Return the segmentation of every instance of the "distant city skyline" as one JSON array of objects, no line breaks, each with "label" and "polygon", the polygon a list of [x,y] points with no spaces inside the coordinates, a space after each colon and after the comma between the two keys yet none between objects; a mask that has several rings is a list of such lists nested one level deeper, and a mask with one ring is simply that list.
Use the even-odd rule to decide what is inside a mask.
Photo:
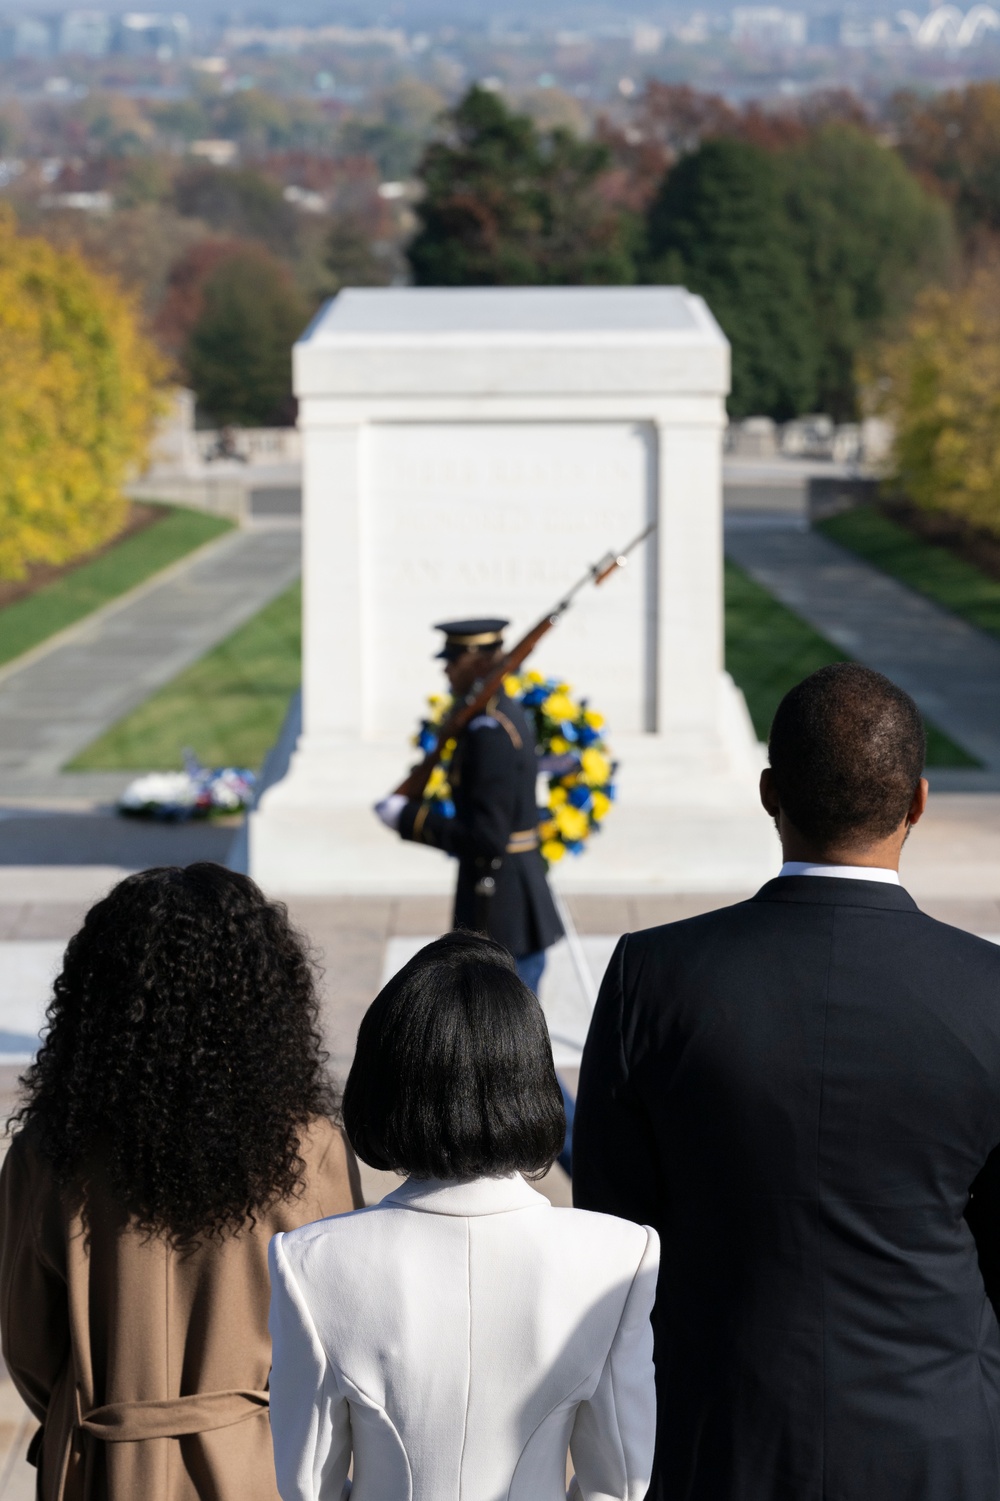
[{"label": "distant city skyline", "polygon": [[[374,7],[362,0],[291,0],[277,4],[234,5],[221,0],[197,4],[192,0],[178,0],[161,8],[166,13],[179,13],[195,19],[210,17],[214,23],[277,26],[291,24],[419,25],[461,20],[478,28],[514,20],[527,25],[540,19],[582,23],[613,19],[625,22],[654,18],[665,22],[680,21],[698,11],[722,18],[743,7],[728,0],[694,0],[691,4],[665,3],[661,0],[632,0],[626,5],[599,0],[504,0],[486,15],[480,0],[392,0]],[[58,7],[45,0],[0,0],[0,16],[9,17],[21,14],[50,15],[61,10],[78,9],[118,16],[139,10],[136,5],[117,0],[102,4]],[[900,7],[889,0],[875,6],[852,0],[839,5],[828,0],[799,0],[776,8],[792,13],[799,12],[812,16],[835,12],[850,16],[893,15]],[[924,0],[911,7],[921,14],[936,8]]]},{"label": "distant city skyline", "polygon": [[351,0],[293,0],[287,5],[178,4],[160,11],[134,11],[120,4],[54,6],[51,0],[0,0],[0,90],[9,98],[72,102],[94,89],[179,99],[199,94],[198,74],[213,76],[222,95],[253,89],[312,98],[333,108],[358,110],[376,100],[395,79],[416,77],[450,100],[477,79],[518,99],[547,91],[563,94],[562,119],[583,130],[595,111],[633,99],[647,78],[717,92],[731,102],[799,96],[823,89],[849,90],[874,107],[900,88],[936,89],[1000,75],[1000,2],[900,6],[899,0],[865,6],[847,0],[804,0],[798,4],[633,0],[626,6],[601,0],[540,0],[524,15],[525,0],[506,0],[505,9],[484,12],[466,0],[388,0],[376,11]]}]

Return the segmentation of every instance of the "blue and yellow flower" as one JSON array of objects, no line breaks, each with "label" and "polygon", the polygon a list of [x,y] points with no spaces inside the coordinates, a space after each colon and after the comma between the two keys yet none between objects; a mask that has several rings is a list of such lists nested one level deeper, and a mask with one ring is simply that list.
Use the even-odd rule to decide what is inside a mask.
[{"label": "blue and yellow flower", "polygon": [[[520,702],[535,727],[540,773],[547,776],[547,807],[540,810],[539,834],[541,854],[550,866],[569,853],[577,855],[585,850],[592,834],[600,829],[617,795],[613,778],[617,769],[604,738],[605,717],[590,707],[586,699],[577,701],[569,684],[534,671],[508,675],[503,686],[508,696]],[[444,747],[442,758],[429,780],[425,795],[448,818],[455,812],[447,771],[457,742],[450,738]],[[428,699],[428,710],[413,741],[425,753],[436,745],[439,729],[451,709],[453,701],[439,694]]]}]

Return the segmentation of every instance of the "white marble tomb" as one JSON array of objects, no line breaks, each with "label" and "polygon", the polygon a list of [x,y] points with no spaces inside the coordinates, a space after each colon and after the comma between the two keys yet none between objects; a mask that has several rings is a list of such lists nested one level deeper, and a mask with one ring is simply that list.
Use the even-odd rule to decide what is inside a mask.
[{"label": "white marble tomb", "polygon": [[484,613],[511,618],[511,640],[530,626],[593,561],[625,543],[655,518],[658,528],[624,571],[583,596],[542,645],[531,664],[562,677],[608,716],[612,746],[621,761],[620,802],[585,857],[559,867],[563,885],[594,890],[740,890],[770,873],[773,837],[754,799],[760,755],[741,696],[723,670],[721,451],[729,377],[729,345],[702,300],[681,288],[503,289],[347,289],[322,310],[294,351],[303,445],[304,646],[302,731],[286,776],[265,792],[249,827],[249,868],[270,890],[291,892],[434,891],[450,885],[454,875],[443,855],[396,840],[369,811],[416,757],[409,743],[427,695],[441,688],[434,621]]}]

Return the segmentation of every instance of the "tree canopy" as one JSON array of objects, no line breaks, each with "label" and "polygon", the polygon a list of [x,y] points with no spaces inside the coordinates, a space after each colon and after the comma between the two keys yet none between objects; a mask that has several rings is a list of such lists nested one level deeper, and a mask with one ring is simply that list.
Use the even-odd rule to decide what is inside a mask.
[{"label": "tree canopy", "polygon": [[929,288],[920,294],[903,336],[883,348],[876,369],[885,409],[895,424],[895,480],[917,505],[951,512],[1000,535],[1000,269],[995,263],[981,268],[959,289]]},{"label": "tree canopy", "polygon": [[955,208],[960,227],[968,233],[981,227],[992,232],[1000,231],[1000,82],[973,83],[962,89],[948,90],[927,100],[907,92],[896,97],[894,104],[901,156],[913,170],[938,187]]},{"label": "tree canopy", "polygon": [[711,140],[680,160],[668,174],[649,211],[646,277],[653,282],[679,283],[704,296],[731,343],[733,367],[730,411],[735,417],[764,412],[782,420],[812,408],[818,391],[820,352],[811,295],[802,255],[792,238],[785,194],[785,177],[779,158],[749,143],[731,139]]},{"label": "tree canopy", "polygon": [[158,310],[154,328],[160,345],[175,363],[177,374],[184,380],[190,379],[183,364],[192,333],[204,314],[206,284],[217,268],[248,250],[253,251],[253,243],[222,237],[210,237],[195,241],[175,261],[169,274],[165,295]]},{"label": "tree canopy", "polygon": [[801,133],[783,149],[770,151],[748,141],[728,137],[707,141],[671,168],[649,210],[646,274],[654,281],[677,281],[704,295],[733,346],[732,415],[766,413],[780,419],[818,407],[842,421],[857,416],[857,361],[908,311],[920,286],[947,273],[954,248],[948,207],[927,192],[894,152],[855,124],[835,122]]},{"label": "tree canopy", "polygon": [[181,214],[199,219],[217,231],[242,238],[258,240],[277,254],[287,254],[294,245],[299,231],[298,217],[295,208],[284,200],[281,188],[269,178],[252,168],[217,168],[207,164],[188,168],[177,176],[173,189],[175,205]]},{"label": "tree canopy", "polygon": [[224,258],[209,272],[200,291],[201,309],[188,338],[184,361],[201,410],[219,423],[274,425],[286,423],[292,419],[291,349],[308,318],[308,311],[286,268],[262,247],[247,245]]},{"label": "tree canopy", "polygon": [[928,194],[896,154],[857,126],[833,123],[805,137],[778,160],[787,175],[786,198],[796,245],[806,268],[819,348],[818,405],[841,421],[857,416],[856,359],[909,309],[918,290],[929,281],[946,276],[954,249],[949,209],[939,199]]},{"label": "tree canopy", "polygon": [[344,287],[388,286],[392,278],[392,268],[386,257],[378,255],[376,246],[363,219],[359,215],[342,214],[333,221],[326,240],[324,263],[333,283],[332,290],[337,291]]},{"label": "tree canopy", "polygon": [[21,578],[33,564],[61,565],[111,539],[124,522],[127,503],[122,492],[123,481],[144,458],[157,408],[157,383],[162,373],[157,354],[141,334],[133,305],[112,281],[91,270],[76,252],[59,252],[43,240],[18,235],[13,216],[0,205],[0,577]]},{"label": "tree canopy", "polygon": [[504,285],[621,283],[634,278],[627,228],[619,214],[600,195],[600,179],[610,163],[607,148],[602,143],[582,141],[563,128],[541,133],[529,117],[512,112],[495,93],[474,86],[446,117],[446,134],[427,148],[420,167],[425,193],[416,210],[420,227],[407,252],[416,283],[426,285]]}]

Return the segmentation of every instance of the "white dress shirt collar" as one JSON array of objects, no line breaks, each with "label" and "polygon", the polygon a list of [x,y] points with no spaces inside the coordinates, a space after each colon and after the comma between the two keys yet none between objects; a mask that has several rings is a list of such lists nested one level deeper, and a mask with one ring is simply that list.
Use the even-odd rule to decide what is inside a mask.
[{"label": "white dress shirt collar", "polygon": [[872,881],[888,884],[901,885],[897,871],[885,868],[822,864],[797,861],[786,861],[779,872],[779,877],[798,876],[813,876]]},{"label": "white dress shirt collar", "polygon": [[397,1207],[427,1212],[459,1216],[487,1215],[529,1208],[549,1207],[548,1200],[529,1185],[518,1173],[510,1177],[457,1180],[421,1180],[408,1178],[380,1202],[385,1207]]}]

